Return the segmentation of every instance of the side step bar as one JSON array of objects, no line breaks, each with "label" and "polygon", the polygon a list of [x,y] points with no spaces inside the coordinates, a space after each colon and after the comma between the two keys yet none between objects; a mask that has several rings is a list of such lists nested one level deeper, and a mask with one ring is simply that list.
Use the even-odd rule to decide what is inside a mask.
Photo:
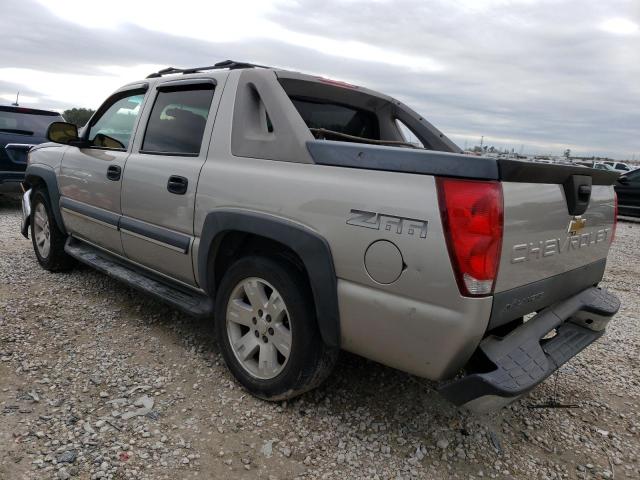
[{"label": "side step bar", "polygon": [[139,291],[146,293],[180,310],[185,313],[199,318],[212,317],[214,306],[212,299],[205,295],[194,292],[176,285],[171,285],[169,280],[164,281],[130,265],[103,251],[90,245],[69,237],[65,246],[65,252],[79,261],[92,267],[109,276],[125,283]]},{"label": "side step bar", "polygon": [[[468,374],[439,386],[438,391],[453,403],[477,412],[485,412],[505,405],[529,391],[602,335],[608,322],[619,309],[620,303],[616,296],[609,292],[595,287],[591,287],[546,309],[504,337],[489,336],[480,343],[475,355],[489,362],[493,368],[488,371]],[[556,335],[545,340],[546,335],[555,329]]]}]

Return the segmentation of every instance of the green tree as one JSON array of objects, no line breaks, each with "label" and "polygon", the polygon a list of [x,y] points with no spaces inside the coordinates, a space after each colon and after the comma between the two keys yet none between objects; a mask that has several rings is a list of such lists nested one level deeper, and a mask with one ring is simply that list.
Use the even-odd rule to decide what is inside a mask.
[{"label": "green tree", "polygon": [[81,108],[73,108],[64,111],[62,115],[63,115],[67,122],[72,123],[80,127],[84,126],[95,112],[95,111],[91,109]]}]

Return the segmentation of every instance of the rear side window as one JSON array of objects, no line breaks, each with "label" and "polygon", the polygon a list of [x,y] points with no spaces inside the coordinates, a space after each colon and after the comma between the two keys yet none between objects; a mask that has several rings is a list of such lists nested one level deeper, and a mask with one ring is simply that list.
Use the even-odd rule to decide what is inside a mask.
[{"label": "rear side window", "polygon": [[25,108],[4,107],[0,106],[0,132],[23,135],[44,137],[50,123],[64,120],[59,113]]},{"label": "rear side window", "polygon": [[148,122],[142,146],[141,152],[161,154],[195,156],[199,155],[205,127],[214,93],[214,86],[210,84],[198,84],[182,87],[159,90]]},{"label": "rear side window", "polygon": [[380,139],[378,120],[374,113],[348,106],[335,103],[313,101],[308,99],[292,97],[291,100],[306,124],[311,129],[323,129],[350,135],[371,139]]}]

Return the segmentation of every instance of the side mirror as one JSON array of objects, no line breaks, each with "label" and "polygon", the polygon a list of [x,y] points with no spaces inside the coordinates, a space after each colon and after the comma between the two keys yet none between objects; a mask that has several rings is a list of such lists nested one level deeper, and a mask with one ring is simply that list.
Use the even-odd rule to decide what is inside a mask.
[{"label": "side mirror", "polygon": [[54,122],[49,125],[46,136],[49,141],[61,144],[69,145],[71,142],[80,140],[79,139],[77,126],[73,124],[64,122]]},{"label": "side mirror", "polygon": [[627,185],[629,184],[629,180],[628,177],[624,176],[620,176],[618,179],[618,183],[622,184],[623,185]]}]

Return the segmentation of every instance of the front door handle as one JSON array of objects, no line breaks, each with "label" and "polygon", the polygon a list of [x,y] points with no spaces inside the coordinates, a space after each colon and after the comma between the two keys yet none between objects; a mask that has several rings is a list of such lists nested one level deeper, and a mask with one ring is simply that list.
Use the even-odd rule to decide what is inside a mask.
[{"label": "front door handle", "polygon": [[188,179],[181,176],[173,175],[169,177],[167,185],[167,190],[171,193],[182,195],[186,193],[188,188]]},{"label": "front door handle", "polygon": [[107,178],[110,180],[115,181],[119,181],[121,177],[121,174],[122,170],[120,166],[116,165],[112,165],[108,167],[107,174]]}]

